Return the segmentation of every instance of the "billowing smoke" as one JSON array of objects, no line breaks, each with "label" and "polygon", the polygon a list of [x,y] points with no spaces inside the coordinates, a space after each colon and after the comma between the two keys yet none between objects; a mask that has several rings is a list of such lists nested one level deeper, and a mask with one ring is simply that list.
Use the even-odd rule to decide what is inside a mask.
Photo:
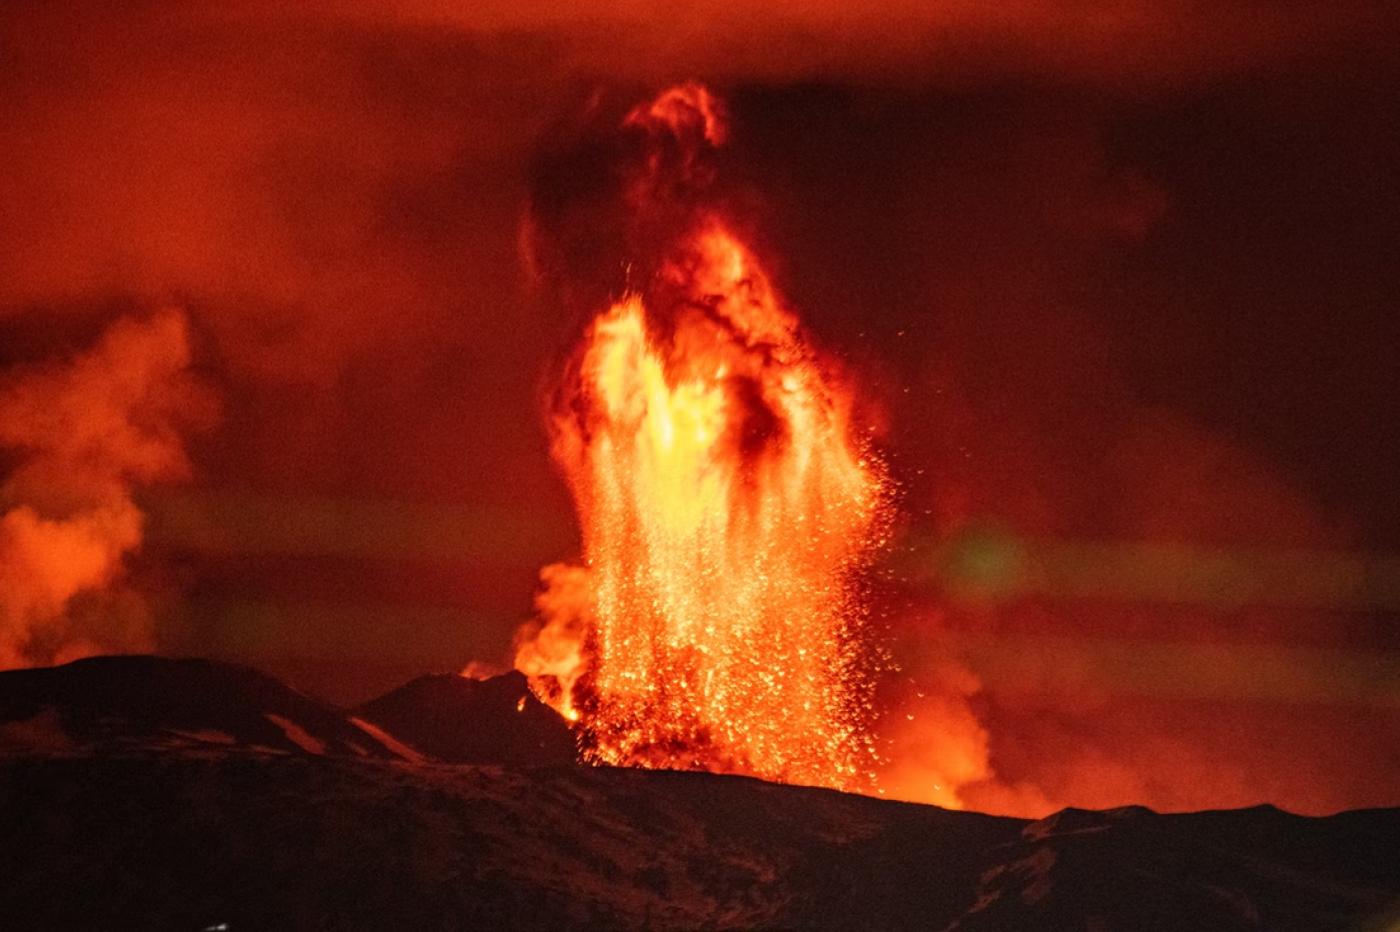
[{"label": "billowing smoke", "polygon": [[540,572],[541,588],[535,599],[536,616],[521,627],[515,638],[514,666],[545,691],[544,698],[570,720],[576,720],[578,715],[572,699],[574,688],[580,677],[586,673],[585,644],[592,621],[592,614],[588,572],[584,566],[556,562],[545,567]]},{"label": "billowing smoke", "polygon": [[142,598],[125,579],[126,558],[141,547],[144,517],[135,497],[141,486],[189,478],[190,470],[181,432],[207,422],[212,413],[210,396],[192,380],[189,326],[182,311],[163,310],[149,316],[124,318],[111,325],[94,347],[67,360],[19,367],[0,378],[0,444],[11,464],[0,490],[0,668],[60,662],[95,653],[150,650],[154,645],[151,621]]}]

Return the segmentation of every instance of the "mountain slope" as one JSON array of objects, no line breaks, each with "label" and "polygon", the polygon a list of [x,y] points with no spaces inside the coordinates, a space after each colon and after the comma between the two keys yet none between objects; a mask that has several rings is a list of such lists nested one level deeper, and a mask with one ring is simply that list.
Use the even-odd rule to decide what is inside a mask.
[{"label": "mountain slope", "polygon": [[231,928],[592,928],[803,927],[881,929],[1381,929],[1400,899],[1400,810],[1378,810],[1310,820],[1267,809],[1176,816],[1141,811],[1069,814],[1033,823],[714,775],[574,767],[526,769],[405,763],[306,755],[212,754],[172,749],[160,755],[120,753],[91,757],[26,755],[0,759],[0,901],[9,905],[6,928],[134,927],[199,928],[225,923]]},{"label": "mountain slope", "polygon": [[404,742],[438,760],[451,762],[559,765],[572,763],[576,760],[575,741],[563,718],[533,697],[522,674],[513,672],[483,681],[450,674],[423,676],[352,711],[353,718],[374,724]]},{"label": "mountain slope", "polygon": [[[540,765],[540,746],[519,712],[521,681],[425,677],[358,711],[383,723],[369,729],[253,670],[212,662],[119,657],[0,675],[0,924],[7,929],[125,928],[227,929],[690,928],[736,927],[972,930],[1390,930],[1400,924],[1400,808],[1304,819],[1269,807],[1170,816],[1135,807],[1099,812],[1068,809],[1034,823],[719,775]],[[516,756],[509,766],[435,763],[423,760],[388,730],[394,723],[443,755]]]},{"label": "mountain slope", "polygon": [[209,660],[130,655],[87,658],[58,667],[0,672],[0,750],[106,750],[142,747],[150,749],[188,747],[261,749],[288,753],[341,754],[359,757],[394,758],[401,756],[378,737],[346,720],[342,714],[251,668]]}]

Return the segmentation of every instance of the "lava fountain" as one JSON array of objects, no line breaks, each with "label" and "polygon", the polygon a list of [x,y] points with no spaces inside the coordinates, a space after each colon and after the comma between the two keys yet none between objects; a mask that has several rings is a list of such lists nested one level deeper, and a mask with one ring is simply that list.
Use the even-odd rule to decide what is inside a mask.
[{"label": "lava fountain", "polygon": [[[521,631],[515,662],[537,692],[577,725],[584,755],[596,763],[738,772],[775,780],[850,789],[868,785],[875,754],[866,731],[870,688],[860,649],[860,577],[888,527],[885,472],[852,425],[852,393],[835,364],[805,338],[794,314],[784,306],[755,255],[720,212],[701,200],[666,237],[663,254],[647,267],[648,280],[595,315],[563,370],[551,419],[552,455],[568,481],[582,526],[582,565],[546,567],[538,618]],[[670,89],[627,115],[622,127],[641,134],[657,151],[643,160],[625,195],[633,210],[646,211],[672,188],[661,175],[692,170],[728,137],[717,101],[700,85]]]}]

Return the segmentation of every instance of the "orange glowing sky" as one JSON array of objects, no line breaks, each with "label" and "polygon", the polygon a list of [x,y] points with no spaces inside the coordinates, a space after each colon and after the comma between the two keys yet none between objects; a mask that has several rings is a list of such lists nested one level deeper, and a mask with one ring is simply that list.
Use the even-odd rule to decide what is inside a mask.
[{"label": "orange glowing sky", "polygon": [[[714,197],[820,351],[838,361],[857,389],[850,416],[873,437],[897,490],[893,543],[878,565],[868,607],[899,669],[877,685],[890,752],[919,787],[958,782],[971,806],[1144,803],[1169,808],[1273,802],[1308,812],[1400,802],[1396,557],[1400,550],[1400,391],[1396,391],[1400,129],[1393,106],[1400,65],[1371,7],[1121,2],[1087,15],[1051,3],[883,5],[857,17],[830,3],[759,15],[719,0],[676,14],[648,4],[554,5],[316,4],[291,17],[272,4],[7,4],[0,20],[0,374],[0,579],[51,579],[47,595],[0,604],[5,622],[50,659],[95,643],[222,656],[258,665],[339,700],[358,700],[425,670],[509,662],[515,629],[531,614],[541,565],[578,560],[586,533],[550,457],[546,397],[583,326],[628,288],[627,243],[606,127],[669,82],[702,77],[725,99],[729,124]],[[69,519],[67,542],[92,557],[37,574],[21,558],[57,526]],[[77,583],[107,594],[62,598]]]}]

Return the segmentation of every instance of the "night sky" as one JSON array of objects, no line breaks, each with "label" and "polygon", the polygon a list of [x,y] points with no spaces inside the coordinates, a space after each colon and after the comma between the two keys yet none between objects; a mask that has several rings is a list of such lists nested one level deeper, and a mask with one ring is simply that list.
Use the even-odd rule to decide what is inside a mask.
[{"label": "night sky", "polygon": [[[146,539],[126,560],[122,588],[141,595],[159,651],[249,662],[337,702],[358,702],[422,672],[507,661],[543,564],[577,556],[578,530],[567,492],[550,463],[542,413],[556,363],[580,325],[528,261],[521,226],[554,152],[600,112],[624,109],[673,80],[701,78],[728,100],[733,134],[722,167],[735,213],[813,338],[856,374],[862,414],[899,485],[899,532],[871,585],[872,627],[897,662],[881,693],[900,712],[921,692],[947,729],[980,732],[1003,784],[1058,803],[1192,807],[1270,802],[1308,812],[1400,802],[1400,365],[1400,48],[1367,4],[1117,2],[1093,11],[1029,0],[1011,4],[893,5],[856,16],[819,4],[787,17],[716,1],[683,13],[641,2],[571,5],[319,4],[293,18],[272,4],[6,4],[0,19],[0,377],[7,385],[93,346],[111,323],[178,307],[188,318],[200,411],[179,421],[187,473],[133,483]],[[0,468],[20,469],[27,453],[12,446]]]}]

